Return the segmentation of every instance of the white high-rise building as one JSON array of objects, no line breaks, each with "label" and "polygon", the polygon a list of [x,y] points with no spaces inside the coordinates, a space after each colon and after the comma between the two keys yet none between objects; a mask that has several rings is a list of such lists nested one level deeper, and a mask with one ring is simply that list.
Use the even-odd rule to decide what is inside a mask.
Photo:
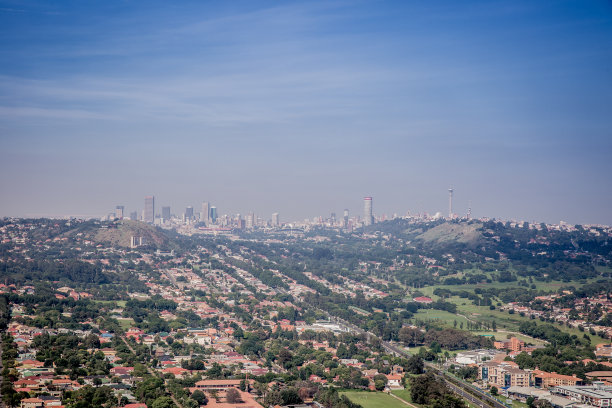
[{"label": "white high-rise building", "polygon": [[272,216],[272,226],[278,227],[280,225],[279,218],[279,213],[273,213]]},{"label": "white high-rise building", "polygon": [[364,197],[364,226],[368,226],[373,224],[373,220],[372,201],[372,197]]},{"label": "white high-rise building", "polygon": [[207,224],[209,223],[210,215],[210,206],[209,202],[204,201],[202,204],[200,217],[200,221],[205,223]]}]

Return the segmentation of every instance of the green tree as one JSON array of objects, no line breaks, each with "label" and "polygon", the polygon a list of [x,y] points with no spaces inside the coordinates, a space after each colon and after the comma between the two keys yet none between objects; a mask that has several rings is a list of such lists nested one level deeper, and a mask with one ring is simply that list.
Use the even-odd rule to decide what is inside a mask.
[{"label": "green tree", "polygon": [[408,360],[406,364],[406,369],[409,373],[414,374],[422,374],[424,371],[424,362],[422,358],[417,355],[412,355]]},{"label": "green tree", "polygon": [[176,407],[171,398],[167,396],[163,396],[156,398],[151,405],[152,408],[174,408]]},{"label": "green tree", "polygon": [[301,397],[299,396],[298,392],[295,388],[291,387],[290,388],[286,388],[281,391],[282,404],[285,405],[290,405],[301,404],[303,401]]},{"label": "green tree", "polygon": [[205,393],[200,390],[195,390],[191,396],[191,398],[195,400],[200,405],[205,405],[208,403],[208,399],[205,394]]},{"label": "green tree", "polygon": [[376,390],[381,391],[386,387],[388,380],[386,376],[382,374],[378,374],[374,376],[374,383]]}]

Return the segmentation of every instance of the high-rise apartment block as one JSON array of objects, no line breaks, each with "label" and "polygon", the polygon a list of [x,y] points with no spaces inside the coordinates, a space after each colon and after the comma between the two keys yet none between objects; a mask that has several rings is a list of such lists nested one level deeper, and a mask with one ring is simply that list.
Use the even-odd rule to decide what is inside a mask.
[{"label": "high-rise apartment block", "polygon": [[154,223],[155,211],[154,196],[146,196],[145,199],[144,217],[143,221],[147,223],[153,224]]},{"label": "high-rise apartment block", "polygon": [[115,217],[120,220],[124,218],[124,215],[125,207],[120,205],[117,205],[115,211]]},{"label": "high-rise apartment block", "polygon": [[279,225],[280,227],[279,217],[279,213],[273,213],[272,216],[272,226],[278,227]]}]

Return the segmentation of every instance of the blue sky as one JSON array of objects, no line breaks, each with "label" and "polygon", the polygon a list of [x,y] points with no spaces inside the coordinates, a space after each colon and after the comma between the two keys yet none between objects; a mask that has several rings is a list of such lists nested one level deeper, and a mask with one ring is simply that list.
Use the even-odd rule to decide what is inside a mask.
[{"label": "blue sky", "polygon": [[186,206],[209,200],[223,213],[253,211],[265,218],[278,211],[284,221],[342,212],[343,207],[360,214],[364,195],[374,195],[374,213],[447,212],[447,188],[455,188],[455,211],[463,215],[471,201],[473,215],[534,221],[612,224],[612,4],[608,1],[436,1],[247,1],[215,2],[97,1],[86,2],[0,1],[0,216],[68,215],[103,215],[122,203],[130,210],[142,209],[144,195],[155,194],[158,205],[170,205],[177,214]]}]

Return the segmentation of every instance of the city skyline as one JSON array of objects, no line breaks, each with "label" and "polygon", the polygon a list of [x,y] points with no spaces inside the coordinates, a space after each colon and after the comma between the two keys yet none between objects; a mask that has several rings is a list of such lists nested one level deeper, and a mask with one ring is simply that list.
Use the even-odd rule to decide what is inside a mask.
[{"label": "city skyline", "polygon": [[171,5],[153,0],[144,6],[132,3],[24,3],[0,0],[0,172],[0,216],[102,216],[120,205],[141,215],[143,196],[154,195],[158,205],[177,209],[192,205],[197,215],[204,199],[216,205],[219,213],[280,213],[283,220],[297,220],[349,209],[352,214],[363,214],[362,197],[374,196],[376,214],[448,213],[448,187],[453,187],[453,212],[464,216],[471,206],[472,216],[554,223],[562,220],[574,224],[612,224],[612,160],[612,81],[608,68],[612,62],[612,8],[607,1],[528,2],[441,1],[437,3],[316,1],[203,3],[186,1]]},{"label": "city skyline", "polygon": [[[213,225],[217,225],[217,221],[221,219],[231,224],[239,220],[246,223],[247,228],[252,228],[259,222],[273,226],[306,222],[313,223],[339,222],[345,228],[349,227],[348,221],[356,222],[360,225],[368,226],[379,222],[396,218],[413,217],[432,219],[476,219],[536,223],[544,223],[554,225],[560,224],[575,225],[567,220],[546,221],[535,219],[503,218],[494,216],[482,215],[475,218],[472,213],[471,200],[464,211],[457,212],[453,211],[452,198],[455,189],[448,189],[448,214],[443,211],[414,211],[410,209],[403,209],[386,212],[382,211],[378,212],[373,210],[374,197],[370,196],[362,197],[361,206],[361,211],[349,217],[350,211],[347,207],[342,210],[342,219],[336,218],[336,207],[320,213],[283,219],[277,209],[270,213],[265,211],[253,211],[252,207],[244,205],[239,208],[235,206],[230,210],[222,210],[218,213],[216,205],[208,201],[201,201],[202,211],[194,211],[197,206],[180,204],[178,206],[162,205],[155,208],[156,195],[149,195],[144,197],[144,204],[142,208],[138,207],[130,208],[123,204],[117,204],[110,209],[102,213],[92,215],[78,214],[54,214],[19,217],[17,218],[51,218],[64,219],[69,218],[100,219],[104,220],[113,217],[117,219],[128,218],[156,225],[160,221],[181,220],[189,224],[196,222]],[[581,225],[609,225],[598,223],[584,223]],[[356,226],[351,223],[351,228]]]}]

